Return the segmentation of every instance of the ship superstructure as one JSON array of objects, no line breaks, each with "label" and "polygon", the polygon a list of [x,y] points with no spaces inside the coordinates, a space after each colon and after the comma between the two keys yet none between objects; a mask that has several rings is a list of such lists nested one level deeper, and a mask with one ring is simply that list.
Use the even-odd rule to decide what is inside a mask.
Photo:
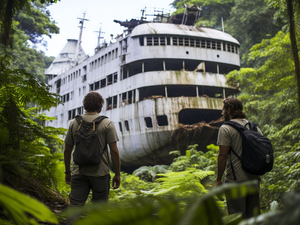
[{"label": "ship superstructure", "polygon": [[[71,120],[78,114],[83,114],[82,100],[89,91],[98,91],[105,99],[105,103],[101,113],[109,117],[115,124],[119,138],[118,146],[123,166],[129,166],[152,165],[170,162],[169,151],[176,150],[171,148],[170,138],[180,126],[197,124],[202,122],[209,123],[217,120],[221,117],[222,101],[226,97],[235,95],[240,91],[227,85],[225,74],[240,67],[239,52],[239,42],[227,33],[213,29],[184,24],[139,21],[135,20],[130,22],[117,22],[128,28],[124,33],[116,37],[116,41],[113,43],[98,45],[93,56],[87,58],[82,49],[82,57],[64,63],[69,65],[60,69],[51,69],[53,65],[46,71],[48,82],[51,86],[51,91],[61,95],[63,104],[51,109],[47,114],[58,119],[46,125],[67,128]],[[217,130],[212,128],[213,132],[207,132],[199,136],[189,137],[188,143],[199,143],[202,147],[210,143],[215,143]],[[67,52],[62,52],[56,60]],[[191,140],[199,137],[203,140]],[[75,40],[68,40],[68,45]]]}]

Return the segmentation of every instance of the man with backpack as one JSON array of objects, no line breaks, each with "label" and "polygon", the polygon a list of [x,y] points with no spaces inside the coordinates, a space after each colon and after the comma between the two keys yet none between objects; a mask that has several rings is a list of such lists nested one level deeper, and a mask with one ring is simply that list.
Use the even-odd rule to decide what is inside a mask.
[{"label": "man with backpack", "polygon": [[[86,112],[81,116],[77,116],[70,124],[65,140],[64,160],[65,164],[65,180],[67,184],[71,184],[71,192],[69,196],[70,203],[69,207],[82,206],[85,204],[91,189],[92,191],[92,202],[99,201],[108,201],[110,186],[110,162],[109,151],[114,169],[115,175],[112,181],[112,187],[115,189],[119,187],[120,183],[120,162],[119,153],[116,142],[118,141],[116,130],[113,122],[106,117],[99,115],[103,105],[104,100],[98,92],[89,92],[85,97],[83,101],[84,108]],[[67,218],[66,224],[70,224],[75,218]],[[72,166],[70,165],[71,161],[71,155],[73,156],[72,161]],[[106,148],[108,144],[110,151]],[[75,145],[74,151],[72,150]]]},{"label": "man with backpack", "polygon": [[[217,177],[217,186],[221,185],[224,172],[226,169],[225,182],[241,182],[255,179],[260,181],[260,176],[256,174],[262,174],[261,171],[255,174],[247,172],[245,169],[244,162],[245,161],[242,157],[246,156],[245,147],[250,145],[246,142],[247,134],[246,136],[242,133],[250,131],[250,135],[256,136],[256,140],[261,138],[264,140],[268,138],[263,137],[259,128],[253,123],[248,121],[244,112],[242,102],[236,96],[231,98],[226,98],[223,102],[223,110],[222,114],[226,122],[220,127],[218,135],[217,144],[219,147]],[[260,213],[260,205],[259,192],[258,194],[248,195],[244,197],[236,199],[227,199],[227,206],[228,214],[238,213],[242,213],[243,218],[248,218]]]}]

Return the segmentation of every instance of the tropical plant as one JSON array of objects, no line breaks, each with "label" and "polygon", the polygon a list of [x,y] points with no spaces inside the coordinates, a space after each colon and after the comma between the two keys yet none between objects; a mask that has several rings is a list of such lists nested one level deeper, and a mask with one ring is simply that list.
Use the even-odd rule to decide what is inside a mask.
[{"label": "tropical plant", "polygon": [[[12,189],[4,185],[0,184],[0,207],[4,209],[4,215],[16,224],[19,225],[24,225],[26,224],[31,225],[36,225],[40,222],[55,224],[59,224],[57,218],[45,205],[38,201],[26,195]],[[0,223],[3,224],[8,223],[7,219],[0,219]]]}]

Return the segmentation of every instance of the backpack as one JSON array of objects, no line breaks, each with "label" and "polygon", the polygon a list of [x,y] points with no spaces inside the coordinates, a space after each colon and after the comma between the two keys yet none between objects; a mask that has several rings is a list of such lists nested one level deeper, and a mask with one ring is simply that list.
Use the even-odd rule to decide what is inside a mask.
[{"label": "backpack", "polygon": [[104,152],[104,148],[101,155],[100,152],[101,148],[99,139],[97,133],[97,129],[102,120],[108,117],[103,116],[96,117],[92,122],[88,122],[83,119],[81,115],[77,115],[75,118],[79,126],[75,132],[74,136],[75,140],[75,150],[73,154],[73,159],[74,163],[80,166],[95,165],[99,164],[101,160],[101,157]]},{"label": "backpack", "polygon": [[[273,148],[270,140],[257,132],[257,125],[250,121],[244,126],[236,122],[231,121],[227,121],[223,124],[229,125],[237,130],[241,136],[242,140],[242,153],[240,157],[232,148],[230,150],[241,160],[242,168],[250,174],[257,175],[262,175],[272,170],[274,161],[273,154]],[[231,166],[233,173],[234,179],[236,179],[232,163],[231,161]],[[248,125],[251,126],[249,130],[245,127]]]}]

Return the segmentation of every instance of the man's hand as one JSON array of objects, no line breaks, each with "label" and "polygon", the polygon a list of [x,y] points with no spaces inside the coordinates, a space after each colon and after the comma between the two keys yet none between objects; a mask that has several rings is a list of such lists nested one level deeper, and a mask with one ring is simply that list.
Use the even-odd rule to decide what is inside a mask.
[{"label": "man's hand", "polygon": [[112,188],[115,189],[119,188],[120,184],[120,175],[115,175],[112,182]]},{"label": "man's hand", "polygon": [[71,182],[71,173],[65,175],[65,180],[66,184],[69,184],[70,186]]}]

